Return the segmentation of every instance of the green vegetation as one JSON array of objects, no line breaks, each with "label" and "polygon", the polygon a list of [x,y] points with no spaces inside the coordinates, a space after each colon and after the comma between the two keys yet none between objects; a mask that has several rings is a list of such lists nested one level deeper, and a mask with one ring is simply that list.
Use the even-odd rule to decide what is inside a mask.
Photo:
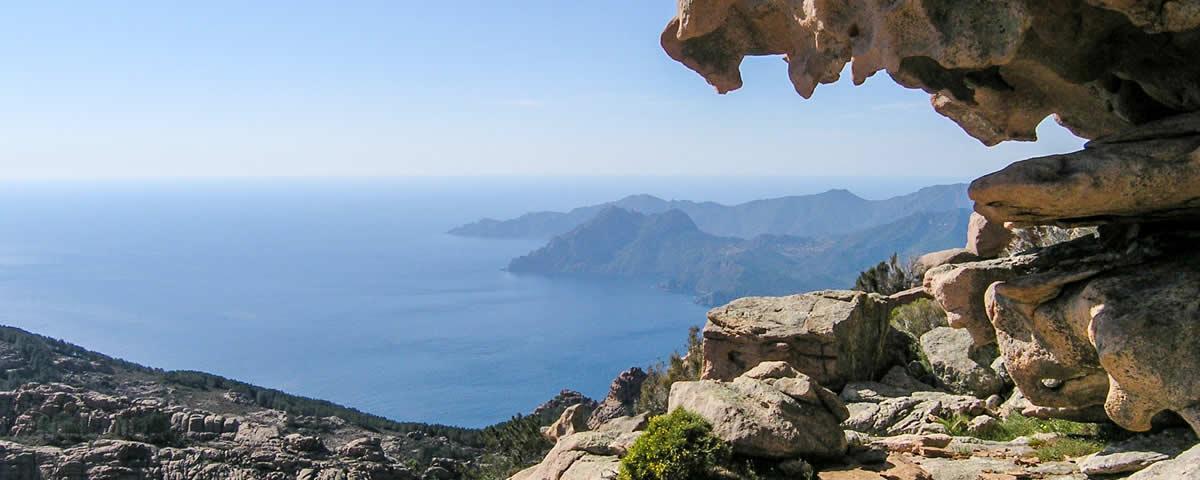
[{"label": "green vegetation", "polygon": [[67,413],[60,413],[53,415],[41,415],[36,418],[34,431],[24,431],[15,436],[0,435],[0,439],[6,439],[32,445],[49,445],[65,447],[101,438],[111,438],[136,441],[162,446],[181,446],[181,439],[171,428],[170,417],[160,412],[153,412],[138,417],[118,418],[110,434],[101,434],[88,426],[86,419]]},{"label": "green vegetation", "polygon": [[380,416],[365,413],[353,408],[345,407],[328,401],[288,394],[278,390],[261,387],[211,374],[194,371],[168,371],[161,373],[164,382],[200,390],[217,390],[237,392],[252,400],[260,407],[281,410],[293,415],[322,417],[336,416],[350,423],[372,431],[387,431],[403,433],[418,431],[428,435],[444,436],[455,442],[477,447],[483,446],[483,439],[479,430],[451,426],[394,421]]},{"label": "green vegetation", "polygon": [[920,346],[919,340],[921,336],[937,327],[948,326],[945,312],[936,302],[926,299],[920,299],[912,303],[898,307],[892,310],[889,317],[889,323],[897,331],[904,335],[905,339],[904,343],[908,350],[905,361],[917,361],[922,367],[926,376],[932,378],[932,367]]},{"label": "green vegetation", "polygon": [[1034,441],[1030,443],[1040,461],[1058,461],[1092,454],[1098,452],[1104,448],[1106,442],[1097,438],[1063,437],[1059,437],[1044,441]]},{"label": "green vegetation", "polygon": [[170,415],[158,411],[131,418],[119,418],[113,429],[117,437],[128,440],[132,440],[162,446],[173,446],[177,447],[182,445],[182,440],[172,428]]},{"label": "green vegetation", "polygon": [[518,415],[508,421],[483,429],[482,434],[488,453],[481,459],[479,468],[465,475],[471,479],[500,479],[507,478],[524,468],[539,463],[554,445],[542,435],[541,428],[545,426],[545,420],[534,416],[524,416]]},{"label": "green vegetation", "polygon": [[[204,391],[213,390],[232,391],[244,395],[260,407],[281,410],[296,416],[338,417],[350,423],[369,430],[403,433],[415,431],[434,436],[444,436],[455,442],[478,448],[484,446],[485,442],[480,430],[449,426],[407,422],[399,422],[326,401],[288,394],[278,390],[261,387],[211,374],[193,371],[163,371],[96,353],[60,340],[34,334],[12,327],[0,327],[0,345],[6,346],[24,360],[23,367],[0,372],[0,389],[13,389],[25,383],[63,382],[64,375],[72,371],[93,370],[109,373],[130,372],[154,376],[164,383]],[[105,385],[80,385],[105,391]]]},{"label": "green vegetation", "polygon": [[1028,437],[1041,433],[1052,433],[1060,436],[1047,440],[1034,440],[1030,444],[1035,450],[1038,457],[1043,461],[1055,461],[1070,457],[1076,457],[1100,451],[1108,441],[1120,437],[1121,433],[1114,429],[1097,424],[1073,422],[1059,419],[1045,420],[1014,414],[999,421],[996,427],[984,432],[971,433],[966,430],[971,417],[960,415],[937,420],[946,428],[948,434],[955,436],[968,436],[995,441],[1010,441],[1019,437]]},{"label": "green vegetation", "polygon": [[881,262],[874,267],[860,273],[855,283],[854,290],[890,295],[918,286],[920,280],[913,273],[911,268],[901,265],[897,254],[893,253],[888,261]]},{"label": "green vegetation", "polygon": [[1001,420],[992,431],[973,434],[968,432],[966,427],[970,420],[968,416],[960,415],[938,420],[947,430],[948,434],[955,436],[972,436],[986,440],[1001,441],[1009,441],[1022,436],[1030,436],[1041,433],[1052,433],[1071,436],[1084,436],[1097,437],[1102,434],[1101,426],[1097,424],[1075,422],[1058,419],[1043,420],[1018,414],[1013,414]]},{"label": "green vegetation", "polygon": [[[0,389],[13,389],[23,384],[33,382],[41,383],[62,381],[64,371],[71,368],[94,368],[89,364],[96,363],[109,368],[116,367],[131,370],[151,370],[132,363],[95,353],[63,341],[30,333],[16,328],[0,326],[0,345],[4,345],[24,361],[19,368],[0,370]],[[55,361],[61,357],[68,357],[69,361],[60,364]]]},{"label": "green vegetation", "polygon": [[909,304],[898,307],[892,310],[889,317],[890,324],[899,331],[915,341],[919,340],[921,336],[935,328],[948,326],[945,311],[934,301],[927,299],[919,299]]},{"label": "green vegetation", "polygon": [[671,385],[680,381],[692,381],[699,380],[703,366],[703,341],[700,328],[694,326],[689,329],[688,338],[682,354],[678,351],[672,352],[667,362],[660,362],[647,368],[648,377],[642,385],[640,398],[637,404],[637,409],[640,413],[661,414],[666,413]]},{"label": "green vegetation", "polygon": [[711,426],[701,417],[681,409],[653,418],[646,431],[629,449],[628,453],[621,461],[619,480],[666,480],[715,478],[716,470],[729,463],[732,457],[730,446],[712,434]]}]

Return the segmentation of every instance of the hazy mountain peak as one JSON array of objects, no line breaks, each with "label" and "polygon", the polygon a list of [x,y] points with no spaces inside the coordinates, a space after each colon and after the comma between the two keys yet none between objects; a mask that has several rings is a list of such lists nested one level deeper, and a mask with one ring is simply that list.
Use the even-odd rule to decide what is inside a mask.
[{"label": "hazy mountain peak", "polygon": [[499,222],[476,222],[451,230],[451,234],[484,237],[502,237],[549,238],[569,231],[591,219],[606,208],[615,206],[644,214],[656,214],[676,209],[687,215],[700,231],[722,237],[752,238],[764,234],[799,236],[822,236],[842,234],[886,224],[904,216],[921,212],[937,212],[971,207],[965,184],[927,186],[915,192],[882,200],[867,200],[844,188],[831,189],[821,193],[757,200],[735,205],[675,200],[669,201],[647,194],[630,195],[614,202],[577,208],[565,213],[541,212]]}]

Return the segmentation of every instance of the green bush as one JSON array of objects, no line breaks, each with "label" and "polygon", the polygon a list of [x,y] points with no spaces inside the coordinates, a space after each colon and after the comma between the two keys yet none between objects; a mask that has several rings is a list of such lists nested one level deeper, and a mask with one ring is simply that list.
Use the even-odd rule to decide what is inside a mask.
[{"label": "green bush", "polygon": [[523,468],[538,463],[554,445],[540,432],[544,424],[538,417],[517,415],[508,421],[485,428],[482,433],[489,454],[483,459],[486,464],[473,478],[507,478]]},{"label": "green bush", "polygon": [[860,273],[855,283],[854,290],[885,295],[889,295],[900,292],[919,285],[921,280],[914,274],[911,262],[902,266],[897,254],[893,254],[888,261],[881,262],[875,266]]},{"label": "green bush", "polygon": [[637,411],[641,413],[660,414],[666,413],[671,385],[680,381],[692,381],[700,379],[704,361],[703,352],[703,341],[699,327],[693,326],[689,330],[687,343],[682,354],[677,351],[672,353],[667,363],[660,362],[647,368],[647,377],[642,385],[639,400],[636,405]]},{"label": "green bush", "polygon": [[619,480],[654,480],[705,479],[714,477],[714,471],[730,462],[733,453],[729,445],[713,435],[711,427],[703,418],[682,409],[677,409],[672,412],[652,419],[645,433],[632,444],[627,455],[621,460]]},{"label": "green bush", "polygon": [[928,299],[919,299],[909,304],[898,307],[891,311],[889,319],[892,326],[915,341],[919,341],[921,336],[936,328],[948,326],[946,312],[935,302]]}]

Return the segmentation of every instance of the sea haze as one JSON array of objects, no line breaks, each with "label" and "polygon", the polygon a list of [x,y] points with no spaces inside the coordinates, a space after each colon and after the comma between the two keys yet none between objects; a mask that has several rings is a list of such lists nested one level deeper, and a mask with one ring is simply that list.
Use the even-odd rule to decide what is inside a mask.
[{"label": "sea haze", "polygon": [[843,187],[878,199],[953,179],[909,179],[501,178],[442,178],[391,180],[276,180],[8,183],[0,194],[0,322],[76,343],[97,351],[160,368],[200,370],[343,404],[399,420],[482,426],[528,410],[567,387],[600,398],[617,372],[664,356],[683,341],[687,327],[704,323],[704,310],[687,296],[665,293],[648,284],[514,275],[501,270],[511,259],[540,246],[539,240],[461,238],[442,233],[449,228],[482,217],[508,218],[532,210],[563,210],[643,192],[669,198],[736,202]]}]

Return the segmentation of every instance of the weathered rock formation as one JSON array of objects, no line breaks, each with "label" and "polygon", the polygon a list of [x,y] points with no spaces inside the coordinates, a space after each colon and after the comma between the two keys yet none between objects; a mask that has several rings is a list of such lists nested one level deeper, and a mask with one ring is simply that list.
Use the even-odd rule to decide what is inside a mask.
[{"label": "weathered rock formation", "polygon": [[595,431],[580,432],[562,437],[540,463],[523,470],[512,476],[509,480],[587,480],[616,479],[619,466],[620,458],[624,456],[629,448],[641,435],[646,425],[645,416],[618,418],[602,425]]},{"label": "weathered rock formation", "polygon": [[954,393],[971,395],[980,398],[985,398],[1002,392],[1006,386],[1000,375],[992,369],[992,364],[996,357],[995,351],[975,348],[969,333],[963,330],[945,327],[938,327],[923,335],[920,339],[921,349],[925,354],[931,367],[941,386]]},{"label": "weathered rock formation", "polygon": [[543,433],[550,441],[555,442],[560,438],[580,432],[589,430],[588,420],[593,410],[586,404],[576,404],[564,409],[559,419],[545,429]]},{"label": "weathered rock formation", "polygon": [[597,406],[586,422],[589,429],[596,429],[611,420],[634,415],[636,411],[636,403],[639,399],[642,385],[648,376],[642,369],[634,367],[619,374],[612,383],[608,394],[604,400]]},{"label": "weathered rock formation", "polygon": [[944,432],[944,427],[935,421],[939,418],[951,418],[955,416],[977,416],[987,413],[985,402],[973,396],[950,394],[921,383],[908,376],[902,368],[894,368],[878,382],[870,381],[848,383],[839,396],[847,405],[850,416],[841,425],[848,430],[874,435],[895,435]]},{"label": "weathered rock formation", "polygon": [[1197,445],[1172,460],[1165,461],[1157,463],[1128,477],[1128,480],[1170,480],[1200,478],[1200,445]]},{"label": "weathered rock formation", "polygon": [[673,58],[701,74],[722,93],[742,87],[739,66],[745,55],[784,55],[789,76],[798,93],[808,98],[819,84],[837,81],[845,65],[853,59],[853,80],[858,84],[882,69],[900,84],[932,93],[931,106],[989,146],[1008,139],[1033,140],[1036,127],[1047,115],[1056,114],[1060,123],[1086,139],[1116,133],[1147,122],[1200,109],[1200,39],[1193,31],[1200,23],[1200,5],[1191,0],[1068,0],[1052,2],[1029,0],[977,1],[919,0],[788,1],[784,0],[681,0],[677,16],[668,25],[661,38],[662,47]]},{"label": "weathered rock formation", "polygon": [[1081,473],[1094,476],[1128,474],[1179,455],[1187,449],[1196,444],[1196,438],[1190,430],[1182,429],[1169,429],[1156,434],[1136,437],[1109,445],[1099,452],[1089,456],[1081,462]]},{"label": "weathered rock formation", "polygon": [[[83,437],[93,435],[99,438],[66,446],[31,446],[0,440],[0,478],[7,480],[64,480],[82,478],[105,479],[217,480],[269,478],[315,480],[354,478],[377,480],[415,480],[423,475],[405,466],[392,455],[396,448],[404,448],[400,439],[390,438],[386,449],[379,437],[358,437],[348,441],[329,435],[329,446],[322,438],[298,433],[283,434],[287,424],[308,424],[333,433],[348,426],[334,419],[297,419],[269,411],[249,412],[245,417],[225,416],[166,403],[156,398],[135,399],[103,394],[61,384],[29,384],[14,391],[0,392],[0,436],[19,439],[49,430]],[[450,460],[437,467],[456,477],[460,466]],[[139,435],[160,445],[120,438]]]},{"label": "weathered rock formation", "polygon": [[735,453],[754,457],[779,459],[798,458],[837,458],[846,451],[846,441],[839,424],[848,417],[848,411],[835,394],[784,362],[765,362],[730,382],[707,380],[675,383],[671,388],[669,410],[680,408],[696,413],[711,423],[715,435],[731,444]]},{"label": "weathered rock formation", "polygon": [[931,267],[924,284],[948,313],[951,326],[969,330],[977,349],[996,343],[1015,383],[1034,406],[1078,412],[1102,405],[1110,418],[1128,429],[1145,430],[1160,412],[1173,411],[1200,429],[1200,292],[1200,157],[1200,2],[1181,0],[1101,0],[954,2],[940,0],[766,1],[738,0],[680,1],[679,11],[662,36],[663,49],[724,92],[742,86],[737,67],[744,55],[785,54],[790,78],[801,96],[810,96],[818,83],[834,82],[850,59],[856,83],[883,69],[902,85],[931,92],[933,107],[986,144],[1034,138],[1034,128],[1050,113],[1076,134],[1093,140],[1082,151],[1021,161],[974,181],[968,191],[980,215],[973,220],[967,251],[986,259],[1004,251],[1005,227],[1100,226],[1099,235],[1004,258]]},{"label": "weathered rock formation", "polygon": [[837,389],[848,381],[873,379],[885,369],[890,358],[885,351],[888,328],[887,316],[894,303],[886,297],[860,292],[831,290],[783,297],[750,297],[740,299],[708,312],[708,322],[703,330],[705,364],[702,378],[707,379],[732,380],[764,361],[783,361],[822,384]]}]

